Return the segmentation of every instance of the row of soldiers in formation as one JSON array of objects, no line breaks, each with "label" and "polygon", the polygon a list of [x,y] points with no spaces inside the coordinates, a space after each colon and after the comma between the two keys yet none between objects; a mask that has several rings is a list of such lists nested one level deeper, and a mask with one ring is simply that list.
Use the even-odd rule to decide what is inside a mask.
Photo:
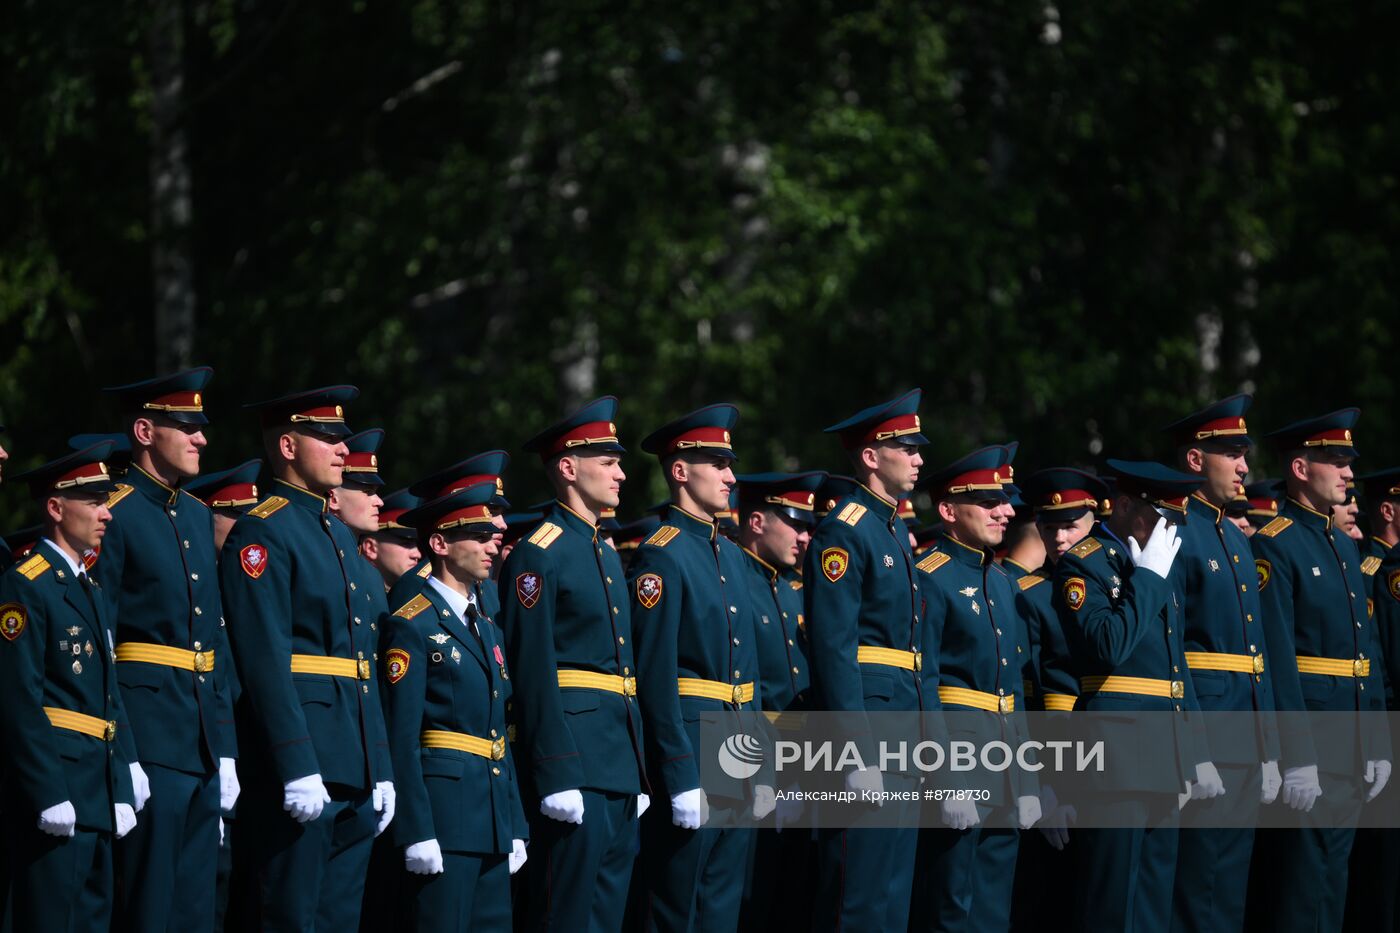
[{"label": "row of soldiers in formation", "polygon": [[[1274,489],[1241,494],[1250,452],[1245,395],[1223,400],[1166,428],[1177,463],[1108,460],[1104,476],[1058,467],[1013,483],[1015,444],[984,447],[936,471],[923,471],[917,390],[831,425],[852,473],[733,473],[736,408],[715,404],[671,421],[640,444],[662,462],[671,500],[646,521],[622,528],[613,519],[625,476],[613,397],[597,399],[528,440],[557,496],[537,513],[511,513],[504,495],[505,452],[479,454],[381,499],[380,430],[352,434],[345,421],[355,388],[328,387],[257,403],[266,460],[200,476],[207,367],[112,388],[125,414],[121,434],[75,436],[71,452],[25,474],[43,519],[0,549],[13,563],[0,579],[0,691],[7,916],[13,930],[207,930],[222,922],[226,887],[229,928],[495,930],[997,929],[1061,922],[1096,929],[1339,929],[1343,918],[1355,812],[1382,791],[1390,773],[1389,741],[1378,737],[1339,773],[1320,768],[1310,737],[1261,732],[1256,747],[1212,748],[1191,732],[1133,792],[1144,829],[1068,830],[1066,808],[1046,789],[1012,781],[985,804],[942,802],[942,829],[793,829],[733,829],[706,825],[711,805],[773,813],[776,791],[756,778],[713,800],[700,785],[699,715],[720,710],[980,711],[996,718],[1034,710],[1385,710],[1389,646],[1400,620],[1400,469],[1363,477],[1374,536],[1355,542],[1353,408],[1273,431],[1287,474]],[[1320,827],[1280,831],[1263,847],[1250,829],[1175,830],[1182,792],[1208,807],[1220,795],[1302,810],[1332,808]],[[1387,833],[1375,837],[1350,909],[1391,924],[1399,857]],[[866,769],[844,774],[849,789],[910,789],[917,777]],[[908,498],[917,487],[938,511],[934,529],[914,529]],[[1248,903],[1251,864],[1268,897]]]}]

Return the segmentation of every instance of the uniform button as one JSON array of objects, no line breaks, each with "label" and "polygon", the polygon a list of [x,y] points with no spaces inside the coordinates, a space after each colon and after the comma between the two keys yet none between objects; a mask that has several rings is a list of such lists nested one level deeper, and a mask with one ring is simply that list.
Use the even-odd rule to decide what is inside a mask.
[{"label": "uniform button", "polygon": [[784,612],[783,611],[782,616],[784,619],[788,618],[788,613]]},{"label": "uniform button", "polygon": [[498,734],[497,732],[494,728],[490,730],[490,734],[494,739]]},{"label": "uniform button", "polygon": [[202,609],[197,606],[194,609],[194,615],[202,615]]},{"label": "uniform button", "polygon": [[720,582],[722,583],[726,582],[726,579],[724,575],[720,575]]},{"label": "uniform button", "polygon": [[1001,636],[1003,634],[1002,633],[1001,629],[997,628],[996,627],[995,632],[997,636]]},{"label": "uniform button", "polygon": [[1248,622],[1252,622],[1253,618],[1252,614],[1247,614],[1246,617],[1246,621]]},{"label": "uniform button", "polygon": [[197,676],[200,683],[204,683],[205,681],[205,675],[201,674]]},{"label": "uniform button", "polygon": [[443,610],[442,611],[442,616],[445,617],[449,617],[450,615],[450,611],[445,609]]},{"label": "uniform button", "polygon": [[1006,658],[1002,658],[1001,661],[1002,666],[1007,666],[1008,662]]},{"label": "uniform button", "polygon": [[623,670],[623,674],[626,675],[630,674],[630,671],[628,667],[624,666]]},{"label": "uniform button", "polygon": [[367,685],[362,685],[362,689],[363,693],[368,694],[369,690]]},{"label": "uniform button", "polygon": [[1240,561],[1240,559],[1238,555],[1233,555],[1233,559],[1234,563],[1238,564]]},{"label": "uniform button", "polygon": [[1258,650],[1257,649],[1255,644],[1250,644],[1249,649],[1250,652],[1255,652]]},{"label": "uniform button", "polygon": [[1016,650],[1018,654],[1019,654],[1023,653],[1021,647],[1017,646]]},{"label": "uniform button", "polygon": [[737,646],[740,645],[740,640],[737,638],[733,638],[732,641],[733,645]]},{"label": "uniform button", "polygon": [[789,646],[793,646],[795,642],[791,639],[787,639],[787,643]]},{"label": "uniform button", "polygon": [[917,591],[919,588],[916,582],[912,587],[914,591]]},{"label": "uniform button", "polygon": [[352,591],[356,589],[356,585],[353,581],[349,584]]},{"label": "uniform button", "polygon": [[1242,592],[1248,591],[1247,590],[1247,585],[1245,584],[1241,584],[1240,588]]},{"label": "uniform button", "polygon": [[193,646],[194,650],[199,651],[197,650],[202,650],[202,646],[200,641],[194,641]]},{"label": "uniform button", "polygon": [[197,573],[191,573],[191,576],[190,574],[192,580],[197,581],[199,578]]},{"label": "uniform button", "polygon": [[732,605],[729,608],[729,609],[731,613],[737,614],[737,607]]},{"label": "uniform button", "polygon": [[1364,681],[1363,683],[1359,683],[1358,686],[1360,690],[1364,691],[1365,687]]},{"label": "uniform button", "polygon": [[993,601],[989,599],[988,602],[989,606],[994,607],[995,605],[994,601]]},{"label": "uniform button", "polygon": [[183,540],[182,543],[184,547],[184,548],[189,549],[190,545],[189,541],[187,540]]},{"label": "uniform button", "polygon": [[1183,710],[1180,704],[1176,704],[1174,707],[1175,711],[1179,712]]},{"label": "uniform button", "polygon": [[741,676],[741,671],[736,669],[733,674],[733,676],[737,678]]},{"label": "uniform button", "polygon": [[345,555],[343,549],[338,549],[338,551],[339,557],[344,558]]},{"label": "uniform button", "polygon": [[625,644],[625,637],[618,636],[618,643],[621,645]]},{"label": "uniform button", "polygon": [[360,617],[354,617],[354,621],[358,624],[362,621]]},{"label": "uniform button", "polygon": [[492,691],[492,695],[493,699],[498,698],[498,691],[494,689]]},{"label": "uniform button", "polygon": [[372,631],[378,630],[377,629],[377,627],[375,623],[371,623],[370,626]]},{"label": "uniform button", "polygon": [[619,608],[617,607],[613,607],[613,612],[616,616],[619,612]]},{"label": "uniform button", "polygon": [[610,576],[605,578],[608,584],[612,584],[613,582],[612,578]]},{"label": "uniform button", "polygon": [[1355,622],[1355,627],[1359,629],[1362,627],[1360,622]]},{"label": "uniform button", "polygon": [[601,548],[598,548],[597,552],[600,556],[603,552]]},{"label": "uniform button", "polygon": [[792,673],[795,674],[799,674],[800,670],[796,667],[792,667]]},{"label": "uniform button", "polygon": [[1355,593],[1354,592],[1350,592],[1349,595],[1353,598],[1355,597]]},{"label": "uniform button", "polygon": [[1173,665],[1172,669],[1173,673],[1179,673],[1179,668],[1177,665]]},{"label": "uniform button", "polygon": [[501,772],[499,768],[493,766],[492,771],[493,775],[500,775]]},{"label": "uniform button", "polygon": [[1168,635],[1172,634],[1172,630],[1169,626],[1166,631]]}]

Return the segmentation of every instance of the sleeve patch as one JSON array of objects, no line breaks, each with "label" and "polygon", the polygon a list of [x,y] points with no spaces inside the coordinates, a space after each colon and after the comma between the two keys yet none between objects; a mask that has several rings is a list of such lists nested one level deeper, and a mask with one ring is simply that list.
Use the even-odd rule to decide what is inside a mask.
[{"label": "sleeve patch", "polygon": [[1046,582],[1046,578],[1040,576],[1035,574],[1030,574],[1020,578],[1017,583],[1022,591],[1028,590],[1033,587],[1042,583]]},{"label": "sleeve patch", "polygon": [[1393,599],[1400,601],[1400,570],[1393,570],[1387,576],[1386,582],[1388,592]]},{"label": "sleeve patch", "polygon": [[917,569],[925,572],[930,573],[938,569],[947,563],[951,558],[946,553],[939,551],[933,551],[924,556],[916,565]]},{"label": "sleeve patch", "polygon": [[1262,592],[1266,588],[1270,581],[1272,576],[1272,566],[1269,560],[1260,558],[1255,561],[1258,585],[1258,589]]},{"label": "sleeve patch", "polygon": [[867,507],[853,502],[846,505],[837,516],[837,519],[851,526],[855,526],[867,512]]},{"label": "sleeve patch", "polygon": [[268,562],[268,555],[266,549],[263,545],[255,543],[245,546],[240,552],[240,564],[246,575],[253,579],[259,578],[265,570]]},{"label": "sleeve patch", "polygon": [[562,532],[562,527],[550,522],[542,522],[526,539],[532,544],[542,549],[546,549],[552,545]]},{"label": "sleeve patch", "polygon": [[394,612],[394,616],[406,619],[412,619],[429,607],[431,604],[430,600],[424,595],[420,593],[407,603]]},{"label": "sleeve patch", "polygon": [[289,500],[284,497],[274,495],[268,498],[256,506],[247,513],[250,516],[262,519],[267,518],[285,506],[289,504]]},{"label": "sleeve patch", "polygon": [[15,571],[32,581],[50,569],[50,564],[42,554],[35,554],[18,566]]},{"label": "sleeve patch", "polygon": [[115,489],[109,496],[106,502],[106,506],[109,510],[114,507],[129,495],[134,489],[133,485],[118,483]]},{"label": "sleeve patch", "polygon": [[1380,567],[1382,562],[1381,558],[1374,556],[1368,556],[1362,561],[1361,568],[1364,575],[1373,576]]},{"label": "sleeve patch", "polygon": [[1065,604],[1073,611],[1078,612],[1084,605],[1086,594],[1086,581],[1079,577],[1071,577],[1065,581],[1062,591]]},{"label": "sleeve patch", "polygon": [[1275,518],[1257,532],[1260,536],[1273,538],[1291,526],[1294,522],[1286,517],[1280,516]]},{"label": "sleeve patch", "polygon": [[1077,557],[1083,558],[1088,556],[1101,549],[1102,545],[1098,539],[1093,537],[1088,537],[1070,549],[1069,553]]},{"label": "sleeve patch", "polygon": [[530,609],[536,604],[542,590],[542,583],[540,575],[534,572],[527,572],[517,575],[515,583],[515,589],[518,601],[526,609]]},{"label": "sleeve patch", "polygon": [[659,602],[663,593],[664,584],[660,575],[653,573],[645,573],[638,577],[635,585],[638,602],[646,609],[653,609]]},{"label": "sleeve patch", "polygon": [[845,574],[849,565],[849,554],[846,549],[838,547],[831,547],[824,550],[821,555],[821,565],[824,576],[832,583],[838,582]]},{"label": "sleeve patch", "polygon": [[650,535],[644,543],[658,547],[664,547],[672,541],[679,532],[679,528],[667,525],[663,525]]},{"label": "sleeve patch", "polygon": [[9,641],[14,641],[21,635],[27,624],[27,612],[23,606],[17,603],[6,603],[0,606],[0,635]]},{"label": "sleeve patch", "polygon": [[397,684],[406,674],[410,665],[411,657],[407,651],[399,648],[393,648],[388,651],[386,657],[386,672],[390,684]]}]

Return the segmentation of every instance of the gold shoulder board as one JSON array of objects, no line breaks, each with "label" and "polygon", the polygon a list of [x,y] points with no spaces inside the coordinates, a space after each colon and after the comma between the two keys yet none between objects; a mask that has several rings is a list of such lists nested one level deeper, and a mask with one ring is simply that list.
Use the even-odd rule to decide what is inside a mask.
[{"label": "gold shoulder board", "polygon": [[928,554],[916,564],[917,569],[926,572],[931,572],[938,569],[949,561],[950,556],[940,551],[933,551]]},{"label": "gold shoulder board", "polygon": [[34,554],[17,567],[17,572],[32,581],[39,577],[50,569],[50,564],[42,554]]},{"label": "gold shoulder board", "polygon": [[655,531],[644,543],[658,547],[663,547],[670,543],[680,531],[676,526],[662,526]]},{"label": "gold shoulder board", "polygon": [[848,504],[837,516],[838,520],[854,527],[868,511],[865,506],[853,502]]},{"label": "gold shoulder board", "polygon": [[1081,558],[1088,556],[1102,548],[1100,541],[1092,536],[1079,543],[1070,549],[1069,553]]},{"label": "gold shoulder board", "polygon": [[1376,571],[1380,568],[1382,562],[1381,558],[1374,556],[1368,556],[1363,561],[1361,565],[1362,573],[1368,576],[1374,575]]},{"label": "gold shoulder board", "polygon": [[430,563],[425,563],[417,572],[418,577],[425,579],[431,575],[432,567]]},{"label": "gold shoulder board", "polygon": [[106,502],[106,506],[109,510],[119,503],[133,491],[134,487],[128,484],[117,483],[115,490],[109,496]]},{"label": "gold shoulder board", "polygon": [[562,527],[550,522],[543,522],[529,536],[527,540],[531,543],[543,549],[550,547],[562,532]]},{"label": "gold shoulder board", "polygon": [[289,503],[288,498],[273,495],[250,510],[247,515],[261,519],[266,519]]},{"label": "gold shoulder board", "polygon": [[1046,578],[1035,574],[1031,574],[1021,577],[1018,581],[1018,585],[1023,592],[1041,583],[1046,582]]},{"label": "gold shoulder board", "polygon": [[1278,516],[1258,531],[1258,534],[1267,537],[1275,537],[1293,524],[1293,520],[1282,516]]},{"label": "gold shoulder board", "polygon": [[419,594],[407,603],[394,612],[394,616],[406,619],[411,619],[432,605],[430,601],[424,594]]}]

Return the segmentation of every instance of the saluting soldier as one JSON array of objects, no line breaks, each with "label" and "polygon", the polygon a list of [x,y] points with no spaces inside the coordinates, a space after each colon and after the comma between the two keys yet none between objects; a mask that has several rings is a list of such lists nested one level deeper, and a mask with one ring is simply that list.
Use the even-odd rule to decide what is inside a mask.
[{"label": "saluting soldier", "polygon": [[43,512],[43,536],[29,556],[0,576],[0,724],[7,792],[4,808],[7,872],[13,929],[40,933],[109,930],[114,896],[112,838],[125,836],[136,824],[130,762],[124,744],[115,740],[124,717],[116,674],[111,616],[107,598],[82,566],[82,553],[99,546],[111,517],[105,501],[114,490],[105,462],[112,444],[102,443],[57,459],[17,478],[28,483]]},{"label": "saluting soldier", "polygon": [[[630,568],[631,603],[649,782],[664,798],[642,826],[642,850],[649,878],[651,930],[734,930],[738,921],[751,829],[705,827],[711,804],[700,781],[698,716],[706,712],[760,709],[758,655],[751,608],[743,582],[743,554],[717,528],[715,516],[727,508],[734,483],[732,431],[739,415],[734,405],[711,405],[672,421],[643,440],[642,449],[659,457],[672,498],[659,527],[637,551]],[[761,819],[773,810],[776,795],[769,784],[744,782],[727,789],[715,805],[735,809],[752,804],[754,818]]]},{"label": "saluting soldier", "polygon": [[1174,444],[1178,468],[1203,480],[1186,501],[1188,519],[1178,532],[1182,545],[1174,566],[1184,592],[1185,656],[1202,710],[1254,712],[1258,724],[1252,744],[1218,729],[1210,744],[1226,793],[1224,800],[1199,804],[1205,813],[1229,814],[1228,828],[1191,829],[1180,833],[1173,903],[1173,930],[1242,930],[1244,923],[1257,804],[1271,804],[1280,791],[1279,750],[1272,683],[1266,672],[1271,661],[1263,634],[1263,616],[1248,540],[1224,514],[1249,469],[1248,457],[1252,444],[1244,417],[1253,399],[1238,394],[1193,413],[1164,429]]},{"label": "saluting soldier", "polygon": [[203,367],[103,390],[122,406],[132,460],[108,504],[113,516],[92,574],[115,605],[117,675],[130,724],[134,784],[138,802],[150,796],[140,824],[118,849],[123,895],[118,927],[131,930],[212,930],[218,850],[222,836],[221,815],[231,811],[239,795],[231,687],[227,674],[231,662],[217,572],[217,556],[210,510],[180,486],[198,474],[205,437],[204,392],[213,370]]},{"label": "saluting soldier", "polygon": [[359,394],[352,386],[335,386],[290,395],[249,406],[260,414],[267,457],[274,480],[261,501],[234,525],[220,558],[220,578],[242,693],[237,709],[246,788],[240,819],[239,857],[249,858],[255,882],[245,907],[253,913],[250,923],[268,930],[354,929],[359,918],[364,871],[363,849],[370,845],[377,822],[371,777],[374,761],[373,703],[367,690],[372,673],[372,653],[360,647],[358,631],[365,625],[353,535],[329,513],[327,495],[342,483],[347,450],[344,407]]},{"label": "saluting soldier", "polygon": [[[1185,520],[1185,499],[1202,481],[1153,462],[1106,461],[1116,480],[1112,516],[1062,556],[1056,569],[1055,603],[1081,689],[1076,710],[1188,713],[1200,711],[1184,654],[1181,586],[1174,566],[1180,546],[1176,527]],[[1077,834],[1079,855],[1075,926],[1080,929],[1166,930],[1169,926],[1177,851],[1179,796],[1185,792],[1204,800],[1224,792],[1203,735],[1183,717],[1174,718],[1169,739],[1142,744],[1131,775],[1120,772],[1097,804],[1129,828],[1080,830]]]},{"label": "saluting soldier", "polygon": [[[1356,450],[1352,433],[1360,410],[1349,408],[1291,424],[1268,435],[1284,462],[1286,491],[1277,517],[1252,538],[1276,708],[1282,711],[1384,711],[1384,691],[1380,641],[1368,613],[1365,578],[1356,544],[1333,527],[1331,508],[1346,501]],[[1326,730],[1280,728],[1285,803],[1307,812],[1320,802],[1318,818],[1303,818],[1302,828],[1274,831],[1265,851],[1268,883],[1256,908],[1272,929],[1341,929],[1344,911],[1349,858],[1361,805],[1379,793],[1389,779],[1391,750],[1385,729],[1348,730],[1333,716]]]},{"label": "saluting soldier", "polygon": [[[917,410],[922,391],[916,389],[891,401],[870,407],[824,430],[838,436],[851,461],[857,485],[830,506],[828,515],[818,526],[808,550],[803,591],[811,658],[814,708],[845,713],[936,710],[937,697],[923,695],[920,594],[906,526],[897,513],[898,500],[913,491],[923,461],[918,449],[925,442]],[[914,825],[891,829],[821,829],[815,924],[824,929],[904,930],[908,924],[918,833]],[[918,785],[911,775],[883,774],[872,764],[844,775],[848,791],[910,790]]]},{"label": "saluting soldier", "polygon": [[[1019,589],[993,558],[1013,511],[1006,488],[1011,483],[1014,446],[997,445],[977,450],[920,480],[933,499],[945,531],[916,565],[921,580],[925,692],[938,695],[951,737],[1006,742],[1014,748],[1028,738],[1023,712],[1022,670],[1028,650],[1016,598]],[[919,865],[924,883],[916,886],[914,924],[919,928],[946,930],[1008,930],[1020,829],[1030,829],[1041,816],[1035,777],[1016,770],[990,785],[985,808],[970,801],[943,801],[942,821],[952,829],[923,829],[920,840]]]},{"label": "saluting soldier", "polygon": [[397,918],[401,924],[422,931],[509,931],[512,917],[509,876],[525,862],[527,833],[507,731],[506,701],[510,675],[496,628],[481,613],[476,586],[488,576],[499,543],[491,506],[495,485],[480,483],[426,503],[400,517],[419,531],[422,550],[430,555],[424,587],[387,620],[387,649],[380,664],[394,765],[401,794],[392,837],[403,850],[404,868],[415,877],[407,883],[407,915]]},{"label": "saluting soldier", "polygon": [[386,595],[400,578],[420,565],[422,556],[418,546],[416,530],[402,524],[400,520],[405,513],[422,504],[422,499],[405,489],[383,496],[375,530],[360,536],[359,549],[362,556],[371,563],[380,574]]},{"label": "saluting soldier", "polygon": [[500,577],[505,583],[501,623],[515,680],[516,751],[523,759],[525,793],[531,818],[533,859],[525,878],[525,929],[610,931],[621,928],[636,848],[639,817],[648,803],[629,600],[621,559],[602,539],[601,515],[616,506],[624,476],[616,424],[617,399],[608,395],[590,403],[527,441],[523,449],[540,457],[556,497],[528,535],[516,543]]},{"label": "saluting soldier", "polygon": [[236,521],[258,502],[257,480],[262,469],[262,460],[252,459],[229,469],[200,475],[187,481],[182,487],[185,491],[199,499],[209,508],[213,522],[213,539],[216,550],[221,551],[228,535]]}]

